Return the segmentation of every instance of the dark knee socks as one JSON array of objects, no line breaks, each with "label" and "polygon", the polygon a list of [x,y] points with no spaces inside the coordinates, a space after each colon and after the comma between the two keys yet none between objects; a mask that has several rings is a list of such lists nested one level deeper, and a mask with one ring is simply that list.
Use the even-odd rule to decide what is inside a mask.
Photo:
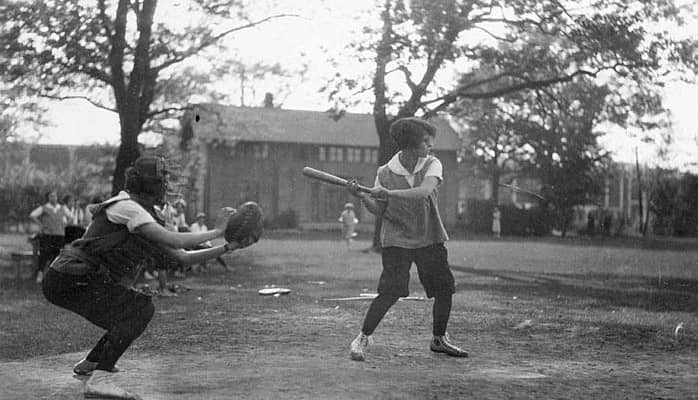
[{"label": "dark knee socks", "polygon": [[98,363],[96,369],[108,371],[112,370],[121,356],[135,339],[140,336],[146,328],[154,313],[154,306],[150,303],[138,312],[132,319],[124,321],[118,326],[108,332],[104,335],[93,349],[88,356],[88,361],[94,361],[89,357],[94,357]]},{"label": "dark knee socks", "polygon": [[87,356],[86,360],[90,362],[99,362],[100,354],[104,351],[104,347],[108,340],[108,334],[104,334],[100,339]]},{"label": "dark knee socks", "polygon": [[[379,295],[372,303],[366,315],[362,329],[362,332],[367,335],[371,335],[389,309],[397,302],[398,296]],[[446,331],[452,305],[452,295],[435,297],[433,308],[433,334],[437,336],[443,336]]]},{"label": "dark knee socks", "polygon": [[366,335],[371,335],[391,306],[396,303],[399,297],[397,296],[383,295],[381,294],[373,300],[366,315],[362,329],[362,332]]},{"label": "dark knee socks", "polygon": [[452,303],[452,296],[450,295],[445,296],[435,297],[433,308],[433,334],[436,336],[442,336],[445,334],[450,314]]}]

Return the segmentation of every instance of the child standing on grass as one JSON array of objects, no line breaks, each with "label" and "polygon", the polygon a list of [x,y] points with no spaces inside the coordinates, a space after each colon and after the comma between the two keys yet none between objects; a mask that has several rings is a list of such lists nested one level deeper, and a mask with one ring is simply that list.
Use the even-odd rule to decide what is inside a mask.
[{"label": "child standing on grass", "polygon": [[492,224],[492,230],[493,234],[496,238],[500,238],[501,236],[501,212],[498,207],[494,207],[493,211]]},{"label": "child standing on grass", "polygon": [[356,236],[355,229],[356,224],[359,222],[355,215],[353,203],[349,202],[344,205],[344,209],[339,218],[342,225],[342,235],[348,247],[353,242],[353,238]]},{"label": "child standing on grass", "polygon": [[379,167],[375,184],[370,196],[357,190],[357,181],[349,181],[348,191],[363,203],[371,213],[382,219],[380,235],[383,269],[378,284],[378,295],[371,304],[365,317],[361,331],[351,344],[350,359],[364,362],[370,336],[389,309],[402,297],[409,295],[409,272],[412,262],[416,263],[420,280],[429,298],[434,298],[433,313],[433,337],[430,343],[430,350],[456,357],[467,357],[467,352],[451,343],[446,331],[452,304],[452,296],[455,291],[455,283],[447,259],[447,252],[444,243],[448,238],[438,210],[437,190],[443,179],[443,167],[438,159],[430,154],[436,133],[436,128],[427,122],[417,118],[402,118],[391,124],[390,134],[398,145],[400,151],[385,165]]}]

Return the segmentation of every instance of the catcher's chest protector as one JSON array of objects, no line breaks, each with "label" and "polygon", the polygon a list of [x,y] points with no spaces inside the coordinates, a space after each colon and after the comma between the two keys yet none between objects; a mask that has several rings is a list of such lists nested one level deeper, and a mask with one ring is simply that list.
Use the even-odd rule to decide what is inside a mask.
[{"label": "catcher's chest protector", "polygon": [[153,260],[162,268],[170,268],[175,261],[169,258],[160,246],[147,240],[138,234],[130,233],[125,225],[115,224],[109,221],[106,214],[106,208],[117,203],[115,202],[99,210],[83,238],[73,242],[73,247],[85,253],[92,260],[107,268],[109,274],[114,280],[118,281],[125,276],[131,276],[135,274],[136,267],[145,260]]}]

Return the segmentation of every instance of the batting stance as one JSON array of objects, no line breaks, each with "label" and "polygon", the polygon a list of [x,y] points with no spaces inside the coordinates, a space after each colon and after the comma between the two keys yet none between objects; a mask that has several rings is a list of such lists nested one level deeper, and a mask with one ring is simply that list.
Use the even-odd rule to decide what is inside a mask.
[{"label": "batting stance", "polygon": [[383,270],[378,283],[378,295],[369,307],[360,333],[351,344],[351,360],[364,361],[370,336],[389,309],[400,297],[409,296],[409,272],[412,262],[416,263],[420,280],[429,298],[434,298],[433,313],[433,338],[430,344],[430,350],[458,357],[467,357],[467,352],[451,343],[446,332],[452,304],[452,296],[455,291],[454,279],[447,261],[447,252],[444,243],[448,238],[438,210],[437,199],[438,187],[443,179],[443,166],[437,158],[429,154],[436,134],[435,127],[419,118],[402,118],[391,124],[390,133],[398,145],[400,151],[385,165],[379,167],[375,185],[370,194],[359,192],[357,181],[351,181],[347,187],[350,193],[359,198],[371,213],[383,219],[380,234]]},{"label": "batting stance", "polygon": [[227,217],[223,214],[214,230],[200,233],[179,233],[165,229],[163,220],[156,214],[154,206],[164,204],[168,181],[168,172],[162,157],[146,156],[136,160],[133,166],[126,171],[125,190],[92,208],[93,220],[82,238],[65,248],[51,265],[43,281],[43,292],[49,302],[74,312],[107,331],[85,358],[75,365],[74,372],[80,375],[91,375],[84,387],[84,397],[106,397],[132,400],[139,397],[115,385],[110,379],[110,372],[116,372],[117,361],[133,341],[142,334],[154,314],[152,298],[131,288],[137,266],[146,258],[158,263],[172,266],[181,263],[187,265],[196,264],[250,244],[233,242],[203,250],[187,252],[183,250],[223,235]]}]

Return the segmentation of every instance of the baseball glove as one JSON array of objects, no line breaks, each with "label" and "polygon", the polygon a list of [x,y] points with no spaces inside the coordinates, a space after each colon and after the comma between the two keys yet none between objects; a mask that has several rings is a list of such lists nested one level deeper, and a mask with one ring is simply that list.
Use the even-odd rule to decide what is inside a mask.
[{"label": "baseball glove", "polygon": [[227,222],[224,234],[224,237],[227,242],[250,243],[249,244],[257,242],[261,236],[263,231],[263,214],[259,205],[254,202],[250,201],[243,204],[235,211],[231,214]]}]

